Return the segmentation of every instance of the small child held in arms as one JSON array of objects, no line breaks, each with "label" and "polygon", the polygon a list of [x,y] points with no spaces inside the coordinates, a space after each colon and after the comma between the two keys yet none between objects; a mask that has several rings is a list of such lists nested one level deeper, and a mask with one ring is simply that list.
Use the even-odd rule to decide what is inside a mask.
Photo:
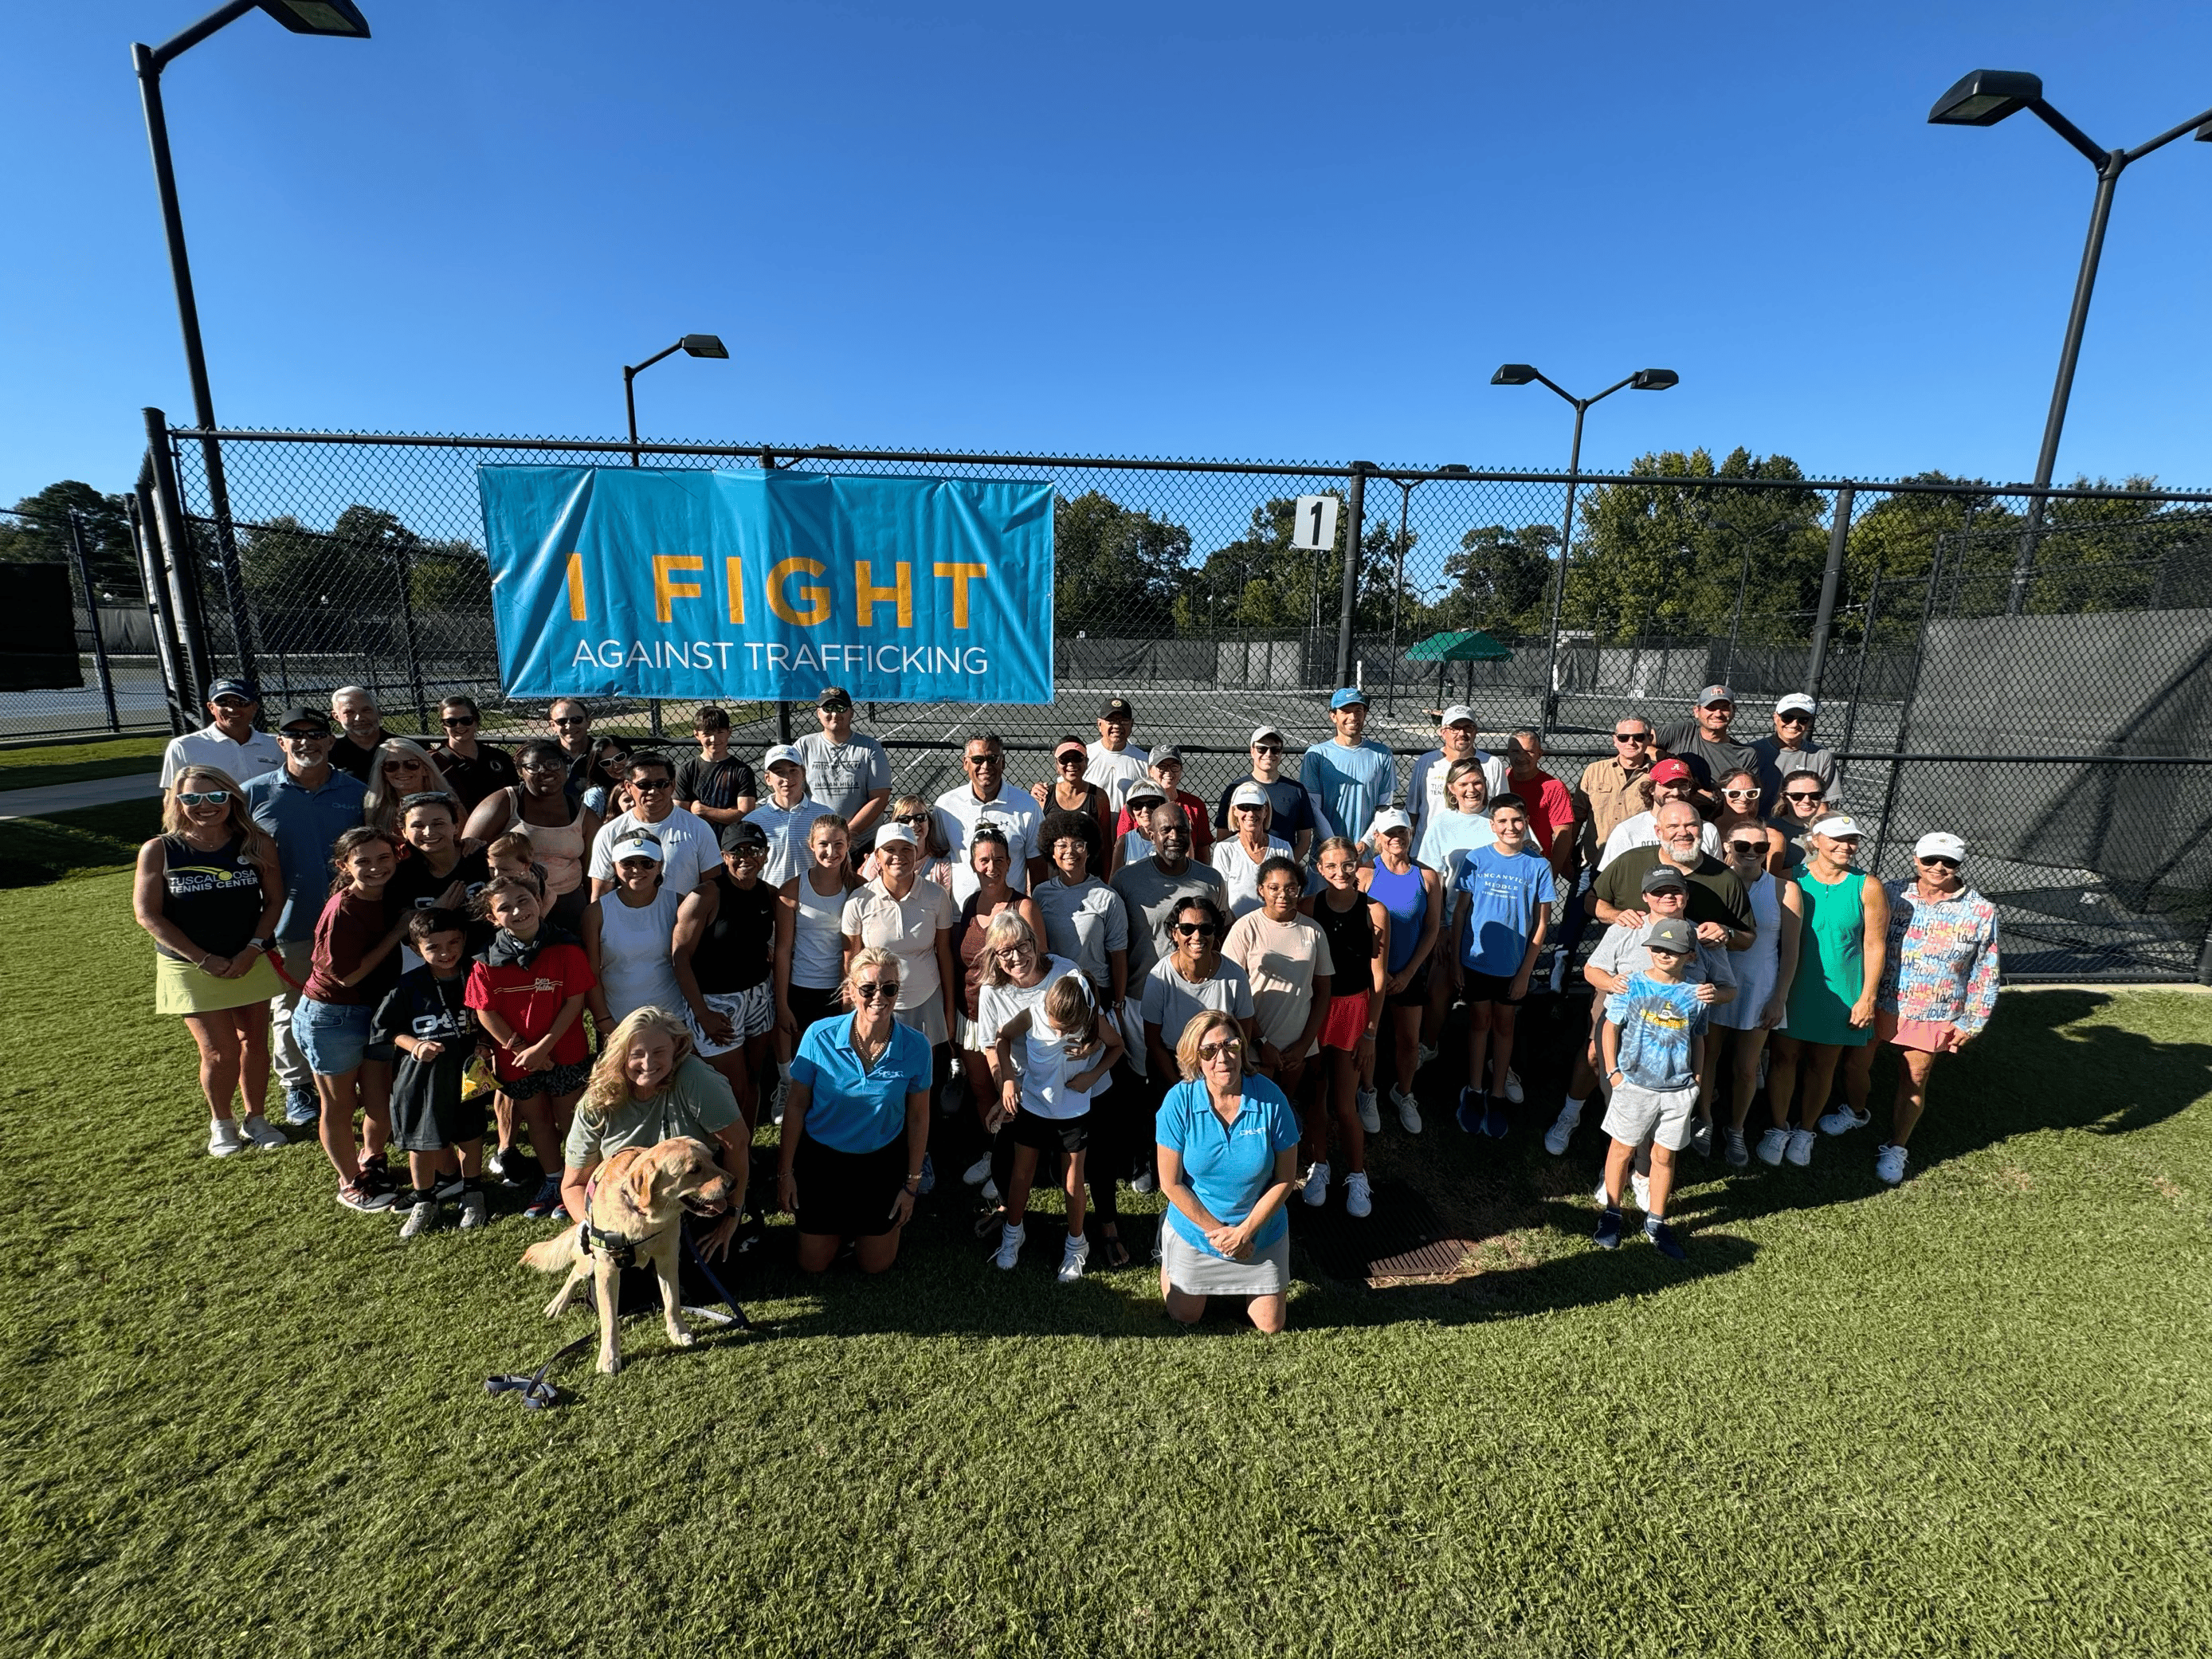
[{"label": "small child held in arms", "polygon": [[[996,1043],[995,1070],[1004,1082],[998,1121],[1011,1120],[1015,1150],[1001,1242],[993,1261],[1002,1270],[1014,1267],[1024,1237],[1026,1206],[1041,1155],[1055,1151],[1066,1153],[1066,1239],[1057,1278],[1061,1284],[1073,1283],[1083,1276],[1090,1249],[1085,1234],[1085,1158],[1091,1123],[1091,1096],[1103,1084],[1124,1046],[1114,1023],[1103,1017],[1086,980],[1081,973],[1066,973],[1051,985],[1038,1008],[1018,1012],[1002,1027]],[[1023,1063],[1018,1076],[1011,1060],[1015,1043],[1022,1043]]]},{"label": "small child held in arms", "polygon": [[525,878],[501,875],[486,885],[478,901],[496,928],[494,939],[470,969],[465,1000],[494,1045],[493,1073],[500,1091],[512,1100],[528,1123],[543,1176],[538,1193],[524,1212],[533,1218],[568,1218],[561,1203],[562,1148],[569,1120],[589,1074],[589,1049],[582,1019],[586,994],[597,981],[584,949],[573,937],[546,921],[537,887]]},{"label": "small child held in arms", "polygon": [[406,936],[423,965],[404,974],[376,1009],[374,1040],[395,1044],[399,1052],[393,1079],[391,1108],[394,1141],[407,1154],[414,1196],[400,1233],[411,1239],[434,1224],[442,1202],[458,1198],[463,1230],[481,1229],[487,1222],[486,1201],[480,1178],[486,1115],[484,1096],[471,1091],[466,1076],[479,1042],[477,1021],[465,1000],[471,969],[466,953],[468,919],[457,909],[431,908],[411,910],[405,918]]},{"label": "small child held in arms", "polygon": [[1686,1254],[1664,1218],[1672,1188],[1677,1152],[1689,1141],[1711,1007],[1686,975],[1698,944],[1687,919],[1670,916],[1654,922],[1644,939],[1651,965],[1629,975],[1624,988],[1607,997],[1601,1033],[1601,1059],[1613,1091],[1602,1128],[1611,1139],[1605,1167],[1604,1209],[1594,1241],[1602,1249],[1618,1248],[1623,1236],[1621,1195],[1636,1149],[1649,1138],[1652,1143],[1650,1192],[1644,1231],[1662,1255],[1682,1261]]},{"label": "small child held in arms", "polygon": [[489,872],[493,877],[511,876],[534,881],[542,903],[544,895],[546,875],[544,866],[534,860],[534,849],[529,836],[517,829],[495,838],[485,849]]}]

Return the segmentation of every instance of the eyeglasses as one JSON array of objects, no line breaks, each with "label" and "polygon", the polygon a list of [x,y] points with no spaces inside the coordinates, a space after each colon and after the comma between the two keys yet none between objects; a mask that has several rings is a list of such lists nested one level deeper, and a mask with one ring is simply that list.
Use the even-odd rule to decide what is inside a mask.
[{"label": "eyeglasses", "polygon": [[1211,938],[1218,935],[1218,930],[1211,921],[1192,924],[1177,922],[1173,929],[1179,936]]},{"label": "eyeglasses", "polygon": [[[1960,866],[1960,860],[1942,855],[1928,855],[1917,858],[1917,862],[1924,866],[1931,866],[1948,871],[1956,871]],[[194,798],[190,796],[179,797],[189,801]],[[211,799],[221,799],[219,794]]]},{"label": "eyeglasses", "polygon": [[998,948],[994,953],[1002,959],[1016,959],[1033,954],[1034,947],[1028,944],[1016,944]]},{"label": "eyeglasses", "polygon": [[577,716],[575,717],[552,717],[550,723],[556,727],[587,726],[589,723],[589,716]]},{"label": "eyeglasses", "polygon": [[1757,799],[1762,792],[1756,787],[1748,788],[1731,788],[1724,789],[1721,792],[1724,797],[1733,799]]},{"label": "eyeglasses", "polygon": [[1650,742],[1650,734],[1646,732],[1638,732],[1626,733],[1618,732],[1613,734],[1614,742],[1625,744],[1643,744]]},{"label": "eyeglasses", "polygon": [[672,790],[672,781],[664,777],[656,781],[631,780],[629,786],[634,792],[641,793],[655,793]]},{"label": "eyeglasses", "polygon": [[222,805],[230,799],[230,792],[223,790],[179,792],[176,798],[181,803],[186,805]]},{"label": "eyeglasses", "polygon": [[860,1001],[872,1004],[883,1000],[895,1000],[899,989],[895,982],[872,981],[862,981],[854,987],[855,995]]},{"label": "eyeglasses", "polygon": [[539,759],[518,762],[518,769],[523,772],[536,774],[562,773],[567,770],[566,766],[559,762]]},{"label": "eyeglasses", "polygon": [[476,716],[441,716],[441,725],[447,729],[472,727],[477,725],[478,721]]},{"label": "eyeglasses", "polygon": [[1197,1052],[1201,1060],[1211,1060],[1226,1057],[1240,1057],[1243,1048],[1243,1042],[1238,1039],[1225,1039],[1201,1044]]}]

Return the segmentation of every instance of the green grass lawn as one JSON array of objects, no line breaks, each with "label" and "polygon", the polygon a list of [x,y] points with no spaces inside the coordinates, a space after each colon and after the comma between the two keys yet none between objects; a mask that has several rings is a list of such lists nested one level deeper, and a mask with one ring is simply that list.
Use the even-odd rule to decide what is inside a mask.
[{"label": "green grass lawn", "polygon": [[160,758],[170,739],[166,736],[107,738],[83,743],[0,750],[0,792],[160,771]]},{"label": "green grass lawn", "polygon": [[1814,1167],[1691,1185],[1680,1205],[1691,1264],[1588,1244],[1595,1137],[1554,1163],[1523,1127],[1503,1146],[1467,1141],[1437,1109],[1423,1139],[1380,1138],[1381,1189],[1411,1177],[1476,1232],[1489,1271],[1448,1286],[1322,1283],[1303,1250],[1290,1334],[1269,1341],[1226,1320],[1173,1331],[1145,1270],[1056,1285],[1048,1218],[1019,1272],[998,1275],[942,1188],[890,1276],[799,1280],[780,1223],[736,1286],[771,1339],[713,1337],[684,1353],[634,1321],[620,1377],[571,1369],[572,1404],[533,1413],[479,1387],[592,1328],[580,1309],[556,1330],[538,1316],[553,1282],[516,1266],[522,1245],[552,1231],[505,1211],[487,1234],[398,1242],[396,1220],[344,1212],[315,1147],[208,1160],[185,1032],[149,1015],[150,958],[116,875],[0,893],[6,1268],[0,1642],[10,1654],[568,1654],[2186,1655],[2212,1650],[2212,1320],[2211,1001],[2178,994],[2008,996],[1991,1034],[1944,1071],[1911,1182],[1880,1189],[1869,1134],[1822,1145]]}]

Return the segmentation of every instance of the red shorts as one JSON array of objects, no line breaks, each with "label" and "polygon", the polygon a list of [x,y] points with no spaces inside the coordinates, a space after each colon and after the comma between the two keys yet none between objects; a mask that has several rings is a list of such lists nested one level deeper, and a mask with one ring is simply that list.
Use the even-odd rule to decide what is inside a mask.
[{"label": "red shorts", "polygon": [[1322,1048],[1354,1052],[1366,1036],[1371,991],[1364,990],[1356,994],[1334,995],[1320,1041]]}]

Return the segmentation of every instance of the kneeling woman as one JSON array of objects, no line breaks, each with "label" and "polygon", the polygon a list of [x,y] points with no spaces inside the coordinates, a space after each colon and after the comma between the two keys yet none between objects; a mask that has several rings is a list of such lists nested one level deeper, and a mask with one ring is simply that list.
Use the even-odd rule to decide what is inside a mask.
[{"label": "kneeling woman", "polygon": [[866,1273],[884,1272],[896,1259],[900,1231],[912,1215],[927,1144],[933,1057],[928,1040],[893,1017],[899,990],[899,961],[890,951],[872,946],[855,954],[844,987],[854,1012],[817,1020],[806,1029],[793,1063],[782,1121],[778,1185],[779,1207],[793,1213],[799,1234],[797,1263],[804,1272],[824,1272],[845,1239],[854,1240],[856,1264]]},{"label": "kneeling woman", "polygon": [[1170,1316],[1182,1323],[1195,1323],[1212,1295],[1244,1297],[1254,1324],[1264,1333],[1279,1333],[1286,1325],[1289,1249],[1285,1204],[1295,1185],[1300,1124],[1288,1100],[1271,1081],[1244,1071],[1245,1038],[1238,1021],[1224,1012],[1209,1011],[1191,1018],[1176,1044],[1176,1059],[1183,1080],[1170,1091],[1157,1115],[1157,1152],[1160,1188],[1170,1205],[1162,1234],[1162,1291]]}]

